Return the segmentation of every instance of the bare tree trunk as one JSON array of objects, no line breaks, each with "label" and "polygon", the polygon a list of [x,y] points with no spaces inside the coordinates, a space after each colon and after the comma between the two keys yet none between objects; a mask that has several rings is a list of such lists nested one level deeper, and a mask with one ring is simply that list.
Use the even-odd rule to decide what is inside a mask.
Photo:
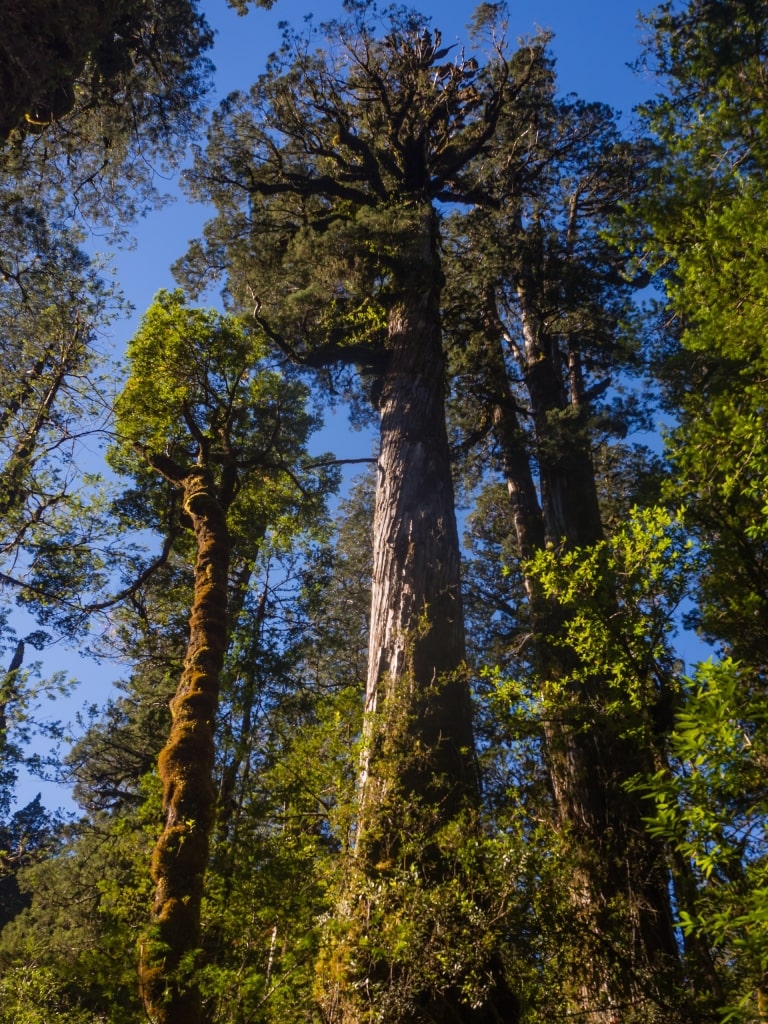
[{"label": "bare tree trunk", "polygon": [[[380,401],[381,437],[374,519],[372,603],[363,746],[359,784],[359,809],[354,861],[338,914],[350,933],[330,954],[323,1009],[331,1024],[357,1024],[371,1014],[388,1024],[516,1024],[518,1003],[507,987],[496,950],[465,969],[483,977],[483,992],[472,1003],[456,976],[448,976],[428,943],[411,951],[412,964],[377,950],[376,918],[408,920],[416,912],[409,901],[409,878],[416,877],[427,890],[444,882],[458,867],[441,844],[441,832],[453,822],[461,822],[467,840],[475,827],[479,798],[469,686],[465,667],[465,636],[460,584],[460,554],[445,413],[445,371],[439,303],[442,275],[437,251],[437,217],[431,208],[425,215],[414,275],[390,311],[387,361]],[[414,933],[425,925],[415,920]],[[434,936],[440,925],[425,931]]]},{"label": "bare tree trunk", "polygon": [[152,877],[156,887],[151,929],[141,945],[140,984],[147,1014],[154,1024],[198,1024],[202,1019],[201,997],[194,979],[194,957],[200,943],[200,912],[216,799],[213,781],[215,720],[218,704],[220,675],[228,639],[227,608],[229,541],[225,510],[217,498],[210,473],[202,467],[171,477],[183,491],[183,507],[192,522],[197,548],[189,640],[181,680],[171,705],[172,727],[158,764],[163,786],[164,827],[152,856]]},{"label": "bare tree trunk", "polygon": [[[372,863],[397,856],[398,829],[391,826],[393,806],[415,799],[439,806],[442,820],[450,820],[467,798],[476,802],[478,790],[474,761],[471,703],[463,667],[465,656],[464,624],[460,587],[460,556],[444,405],[445,389],[439,306],[439,265],[431,226],[425,230],[425,280],[418,280],[389,314],[389,359],[381,396],[380,448],[373,532],[373,578],[366,704],[366,738],[360,781],[358,856]],[[400,771],[391,779],[392,743],[399,747]]]}]

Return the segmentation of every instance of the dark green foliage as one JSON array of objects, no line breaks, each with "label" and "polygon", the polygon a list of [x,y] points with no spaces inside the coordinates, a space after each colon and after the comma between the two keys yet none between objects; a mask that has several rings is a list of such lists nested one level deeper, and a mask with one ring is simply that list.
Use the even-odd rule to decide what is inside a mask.
[{"label": "dark green foliage", "polygon": [[[4,6],[4,35],[0,53],[0,93],[2,97],[1,135],[6,138],[14,128],[37,133],[73,112],[101,110],[120,93],[124,115],[131,109],[142,118],[141,104],[167,102],[170,96],[142,100],[139,88],[153,79],[169,83],[175,78],[173,90],[190,92],[199,85],[200,55],[211,43],[211,36],[192,3],[182,0],[160,5],[147,0],[108,0],[100,5],[90,0],[74,6],[61,2],[36,2],[22,3],[12,0]],[[167,66],[159,74],[161,62]]]},{"label": "dark green foliage", "polygon": [[668,764],[649,780],[638,780],[638,786],[656,802],[651,828],[674,846],[678,859],[679,916],[688,952],[698,974],[698,1000],[702,1012],[720,1010],[726,1020],[748,1021],[760,1019],[766,1003],[765,962],[768,938],[765,898],[765,882],[768,853],[765,837],[766,803],[766,774],[765,725],[768,715],[763,689],[753,675],[728,659],[720,663],[706,662],[699,666],[694,678],[684,680],[685,701],[675,717]]},{"label": "dark green foliage", "polygon": [[[158,199],[154,182],[158,165],[171,166],[194,130],[209,67],[202,55],[212,40],[207,28],[190,3],[108,0],[103,4],[33,3],[6,3],[0,55],[1,135],[12,134],[0,151],[0,333],[4,372],[0,398],[0,513],[3,523],[0,545],[4,587],[10,586],[43,617],[72,632],[82,630],[81,608],[89,587],[102,592],[107,587],[102,563],[90,553],[103,549],[110,529],[100,517],[98,482],[81,467],[85,449],[104,428],[107,406],[99,392],[104,329],[122,309],[116,290],[105,282],[102,269],[79,248],[84,230],[99,224],[121,235],[134,217]],[[13,127],[25,124],[31,134]]]},{"label": "dark green foliage", "polygon": [[347,19],[307,30],[308,37],[286,28],[283,45],[247,96],[239,93],[227,98],[213,118],[207,149],[187,177],[193,196],[213,203],[218,213],[176,269],[189,287],[200,289],[220,279],[236,305],[253,313],[272,339],[296,360],[314,368],[357,366],[369,377],[379,377],[384,367],[388,312],[406,287],[418,284],[421,255],[420,226],[425,203],[468,200],[464,168],[492,136],[503,102],[517,99],[544,58],[539,40],[509,58],[500,55],[484,69],[472,58],[447,59],[439,37],[415,11],[393,8],[380,14],[373,5],[349,5]]},{"label": "dark green foliage", "polygon": [[766,628],[765,439],[765,263],[764,259],[765,147],[765,65],[768,13],[765,3],[736,0],[693,1],[681,6],[665,4],[648,20],[652,31],[645,59],[658,69],[664,91],[642,111],[658,143],[658,167],[641,204],[647,257],[665,285],[664,319],[670,330],[658,353],[658,371],[668,405],[678,419],[666,442],[672,472],[664,496],[679,507],[700,551],[690,621],[729,658],[701,665],[690,681],[670,739],[671,762],[647,786],[656,801],[654,828],[676,849],[682,926],[692,961],[697,962],[703,999],[728,1019],[753,1021],[764,1018],[766,937],[761,889],[764,877],[762,752],[752,737],[765,713]]},{"label": "dark green foliage", "polygon": [[3,985],[0,997],[0,1020],[33,1022],[58,1019],[79,1024],[92,1021],[107,1011],[114,1024],[130,1024],[141,1011],[137,999],[135,939],[146,913],[149,889],[146,866],[151,849],[158,805],[157,786],[145,783],[144,792],[153,794],[143,811],[111,821],[99,815],[70,828],[57,857],[46,859],[22,872],[20,884],[29,906],[3,931],[0,947]]},{"label": "dark green foliage", "polygon": [[668,451],[675,475],[668,491],[671,500],[686,505],[688,521],[707,553],[695,621],[705,633],[737,657],[757,666],[765,666],[768,611],[765,598],[768,564],[765,542],[763,412],[765,368],[765,314],[764,217],[766,153],[764,64],[768,10],[763,2],[692,2],[676,12],[666,5],[657,13],[647,59],[657,65],[667,92],[645,108],[648,125],[657,134],[660,149],[659,172],[640,210],[649,223],[647,251],[654,265],[663,269],[668,280],[666,316],[673,328],[671,340],[661,353],[659,371],[669,405],[679,415],[680,425],[669,437]]},{"label": "dark green foliage", "polygon": [[[645,154],[642,145],[630,146],[619,131],[614,112],[606,106],[556,98],[552,68],[545,66],[527,86],[524,105],[512,107],[502,122],[492,177],[483,163],[483,181],[490,180],[488,201],[450,223],[446,321],[454,389],[451,409],[462,452],[470,466],[475,459],[481,472],[490,462],[508,478],[524,471],[515,467],[516,457],[528,461],[542,488],[541,504],[549,540],[575,542],[573,522],[557,521],[551,508],[564,463],[574,464],[646,423],[647,410],[633,387],[632,376],[642,369],[640,324],[632,302],[635,285],[630,279],[632,252],[618,248],[605,236],[619,202],[630,202],[638,189]],[[582,493],[582,540],[594,539],[595,527],[587,523],[591,501]]]},{"label": "dark green foliage", "polygon": [[89,419],[96,425],[99,420],[99,404],[86,378],[97,370],[98,359],[95,353],[96,338],[114,313],[117,301],[99,277],[98,270],[75,245],[69,232],[51,226],[32,203],[9,187],[0,202],[0,234],[3,249],[0,259],[0,318],[4,374],[0,397],[1,442],[0,447],[0,513],[2,520],[0,547],[5,569],[5,583],[23,579],[23,572],[15,573],[20,549],[32,552],[32,564],[36,546],[53,540],[67,509],[78,509],[82,503],[69,490],[77,471],[74,463],[83,422]]},{"label": "dark green foliage", "polygon": [[58,817],[44,810],[39,793],[36,798],[14,812],[0,827],[0,930],[13,920],[29,903],[29,897],[21,891],[18,881],[18,873],[42,858],[50,856],[58,848],[61,822]]}]

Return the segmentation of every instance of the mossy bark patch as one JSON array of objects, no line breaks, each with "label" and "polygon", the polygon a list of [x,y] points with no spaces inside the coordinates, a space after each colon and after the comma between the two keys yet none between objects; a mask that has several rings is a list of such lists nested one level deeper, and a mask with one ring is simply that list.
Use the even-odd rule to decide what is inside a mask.
[{"label": "mossy bark patch", "polygon": [[218,704],[220,675],[228,639],[227,612],[228,574],[230,545],[225,510],[218,499],[210,473],[197,467],[181,478],[185,508],[192,521],[197,550],[189,639],[183,672],[171,705],[172,727],[157,767],[163,784],[164,827],[152,856],[152,877],[156,887],[151,930],[142,943],[140,982],[147,1015],[157,1024],[197,1024],[202,1018],[202,1007],[192,971],[196,951],[200,944],[200,910],[216,797],[213,783],[215,718]]}]

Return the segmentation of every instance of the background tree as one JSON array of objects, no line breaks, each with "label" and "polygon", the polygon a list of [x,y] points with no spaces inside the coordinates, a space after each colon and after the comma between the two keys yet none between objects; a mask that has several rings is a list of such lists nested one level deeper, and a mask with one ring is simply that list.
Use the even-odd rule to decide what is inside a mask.
[{"label": "background tree", "polygon": [[[306,1020],[314,1011],[315,964],[324,918],[333,907],[333,891],[348,845],[364,682],[370,565],[370,491],[363,501],[341,503],[338,546],[323,535],[320,509],[311,502],[263,542],[244,598],[232,620],[232,637],[222,670],[214,775],[217,804],[202,910],[201,963],[197,973],[206,1017],[223,1022]],[[68,763],[86,817],[70,830],[60,855],[49,857],[45,869],[25,868],[21,881],[29,907],[3,935],[0,958],[13,1000],[7,999],[8,1013],[76,1015],[134,1020],[143,1013],[135,983],[137,939],[146,927],[146,905],[152,899],[147,869],[161,811],[159,781],[152,770],[170,723],[167,707],[180,673],[185,644],[184,612],[191,599],[190,553],[181,533],[165,565],[151,574],[112,618],[112,655],[131,661],[133,671],[104,715],[93,714]],[[359,663],[344,657],[353,629],[346,621],[351,602],[360,634]],[[309,550],[300,555],[294,538],[303,516]],[[235,567],[231,574],[230,609],[243,577]],[[76,897],[78,909],[67,914],[70,901]],[[141,507],[148,523],[152,520],[146,502]],[[347,504],[356,506],[347,523]]]},{"label": "background tree", "polygon": [[[605,234],[617,202],[632,200],[644,154],[624,141],[611,111],[602,105],[556,100],[551,66],[536,79],[530,102],[533,131],[526,137],[514,119],[501,121],[497,148],[478,170],[487,185],[490,199],[454,224],[448,266],[451,351],[456,397],[451,404],[463,449],[470,449],[475,474],[483,456],[504,475],[508,492],[508,526],[516,536],[506,595],[493,586],[485,592],[517,633],[517,663],[544,692],[542,727],[543,753],[558,823],[568,830],[581,858],[573,872],[573,897],[591,952],[575,966],[573,999],[593,1019],[610,1019],[617,1006],[635,1005],[644,1015],[646,999],[667,1007],[678,964],[664,848],[642,824],[649,807],[625,786],[636,774],[651,771],[666,726],[659,722],[659,737],[637,732],[637,712],[628,694],[623,708],[587,646],[579,649],[570,640],[571,603],[553,587],[545,593],[535,572],[536,556],[549,548],[565,560],[572,549],[602,549],[604,534],[597,456],[643,420],[644,410],[632,393],[631,375],[640,367],[628,251],[614,248]],[[638,662],[638,672],[650,674],[645,694],[648,715],[669,704],[674,680]],[[603,567],[603,615],[606,625],[622,615],[611,570]],[[514,581],[528,608],[520,613],[509,594]]]},{"label": "background tree", "polygon": [[[3,827],[18,838],[19,820],[10,815],[19,766],[34,767],[29,755],[22,752],[38,729],[35,723],[41,693],[60,694],[66,688],[63,674],[55,673],[43,683],[39,671],[25,663],[33,649],[42,649],[51,639],[44,630],[19,626],[11,611],[15,601],[44,608],[61,594],[56,581],[40,572],[44,551],[61,540],[60,524],[79,519],[91,488],[80,471],[85,435],[92,437],[103,424],[103,410],[93,388],[99,373],[98,337],[117,310],[116,298],[100,277],[99,270],[77,246],[66,229],[49,224],[39,211],[10,184],[0,199],[0,346],[5,370],[0,388],[0,599],[1,647],[11,667],[0,688],[0,767]],[[26,861],[22,842],[19,857],[9,848],[10,886],[17,867]],[[53,746],[60,737],[55,724],[47,732]],[[51,769],[40,757],[36,768]],[[46,813],[38,806],[42,821]]]},{"label": "background tree", "polygon": [[[159,201],[157,169],[171,167],[198,124],[211,68],[204,55],[213,37],[192,3],[108,2],[104,4],[6,4],[4,40],[0,46],[0,239],[0,330],[5,371],[0,398],[0,495],[3,604],[20,599],[57,630],[82,635],[81,596],[85,597],[86,562],[105,538],[94,509],[99,491],[86,448],[98,444],[106,410],[98,376],[105,370],[103,329],[122,311],[115,289],[106,283],[103,267],[83,253],[84,231],[99,225],[120,236],[138,214]],[[25,636],[29,647],[47,642],[41,631]],[[17,641],[10,630],[5,634],[12,646]],[[90,577],[97,590],[104,581]]]},{"label": "background tree", "polygon": [[3,240],[2,275],[0,282],[0,317],[3,355],[7,371],[2,390],[2,442],[0,446],[0,514],[2,518],[2,553],[5,585],[20,588],[35,556],[35,548],[52,539],[53,522],[65,508],[76,509],[80,503],[71,486],[80,462],[81,436],[96,433],[104,422],[104,409],[95,388],[100,370],[99,336],[119,308],[118,301],[96,267],[75,244],[69,231],[51,226],[35,206],[10,190],[5,197],[0,228]]},{"label": "background tree", "polygon": [[766,563],[762,485],[765,479],[765,457],[760,424],[765,362],[764,268],[760,257],[762,220],[753,216],[765,197],[764,173],[768,157],[760,137],[765,116],[763,66],[766,49],[766,9],[760,3],[715,3],[660,8],[651,24],[655,32],[646,57],[661,78],[666,94],[647,106],[646,117],[659,142],[659,171],[641,209],[648,224],[646,254],[667,282],[667,345],[660,353],[659,370],[669,405],[681,419],[667,446],[676,478],[672,499],[685,501],[688,519],[707,553],[697,619],[706,635],[762,673],[765,665]]},{"label": "background tree", "polygon": [[683,508],[687,524],[701,551],[690,623],[726,657],[722,662],[704,663],[689,682],[672,738],[673,763],[655,779],[658,831],[675,845],[689,894],[682,917],[687,945],[710,967],[707,988],[715,1005],[727,1006],[736,1019],[757,1019],[765,1012],[765,933],[762,888],[766,858],[762,837],[762,751],[752,739],[765,708],[767,555],[765,525],[766,452],[763,426],[765,385],[765,275],[762,207],[765,201],[765,58],[768,41],[768,9],[764,3],[719,1],[661,5],[646,21],[651,33],[643,62],[656,73],[662,91],[642,111],[657,144],[658,163],[634,224],[644,241],[646,257],[665,291],[659,310],[663,333],[656,360],[664,398],[677,423],[666,439],[672,472],[667,487],[668,500]]}]

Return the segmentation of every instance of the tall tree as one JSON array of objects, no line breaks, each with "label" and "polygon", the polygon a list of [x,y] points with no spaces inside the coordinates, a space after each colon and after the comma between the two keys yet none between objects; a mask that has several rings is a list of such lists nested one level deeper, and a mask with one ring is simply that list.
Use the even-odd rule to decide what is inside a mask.
[{"label": "tall tree", "polygon": [[[329,1020],[358,1020],[372,997],[389,1019],[516,1016],[510,996],[496,985],[489,961],[476,967],[476,992],[467,991],[468,977],[410,972],[392,951],[359,961],[366,905],[375,900],[370,884],[392,869],[414,863],[433,884],[446,873],[440,830],[477,806],[478,794],[469,692],[463,669],[465,650],[453,488],[445,422],[445,365],[441,333],[440,203],[472,201],[467,166],[491,144],[503,107],[514,103],[543,58],[537,41],[508,58],[499,39],[487,66],[442,46],[440,35],[411,10],[391,9],[378,33],[372,6],[350,3],[350,20],[324,27],[326,51],[312,50],[312,40],[291,35],[249,96],[230,96],[215,119],[206,156],[200,156],[190,177],[195,193],[212,201],[220,212],[182,269],[202,283],[214,268],[226,268],[230,293],[240,305],[247,301],[262,329],[291,360],[309,367],[358,366],[369,384],[380,425],[379,467],[373,529],[373,584],[365,725],[355,849],[355,878],[345,903],[353,918],[349,951],[340,953],[340,978],[329,982],[325,1005]],[[470,1010],[473,1001],[487,1010]]]},{"label": "tall tree", "polygon": [[707,551],[706,571],[701,580],[699,621],[706,634],[764,674],[768,652],[768,571],[763,492],[766,470],[762,417],[765,370],[765,269],[760,254],[764,248],[763,220],[757,213],[764,201],[768,153],[763,140],[766,92],[764,62],[768,41],[768,7],[756,2],[705,2],[662,6],[650,21],[654,33],[645,59],[660,77],[665,93],[646,107],[645,116],[659,143],[659,167],[640,212],[646,223],[646,254],[667,287],[666,329],[658,366],[670,410],[681,420],[668,445],[674,471],[674,500],[684,500],[689,520]]},{"label": "tall tree", "polygon": [[[689,684],[672,739],[674,758],[669,770],[656,780],[657,828],[674,844],[688,883],[683,919],[687,945],[710,965],[710,1002],[746,1019],[762,1019],[766,1008],[764,904],[761,889],[765,868],[764,823],[764,754],[753,738],[766,711],[765,689],[768,660],[768,536],[764,509],[768,466],[765,433],[766,326],[765,177],[768,168],[765,61],[768,50],[768,6],[758,0],[692,0],[683,4],[662,3],[648,18],[648,46],[641,64],[656,73],[662,91],[642,111],[657,144],[657,165],[633,225],[643,238],[646,256],[664,292],[660,307],[662,343],[656,356],[665,401],[677,424],[666,440],[671,469],[667,498],[681,508],[700,551],[691,622],[728,657],[699,667]],[[694,746],[696,769],[689,768]]]},{"label": "tall tree", "polygon": [[198,123],[210,70],[204,55],[213,37],[192,3],[119,0],[78,5],[33,3],[3,5],[5,29],[0,47],[0,248],[0,320],[4,374],[0,394],[0,521],[0,579],[4,604],[19,596],[45,618],[78,601],[83,565],[98,527],[85,510],[93,495],[93,477],[86,472],[86,433],[92,439],[103,428],[106,408],[97,384],[104,363],[99,349],[104,328],[121,310],[114,288],[105,283],[100,265],[82,252],[83,228],[100,224],[120,236],[136,215],[158,201],[156,168],[174,164]]},{"label": "tall tree", "polygon": [[[612,210],[636,192],[640,153],[623,141],[612,112],[602,105],[555,100],[552,74],[541,76],[535,132],[521,142],[514,128],[505,139],[503,121],[490,177],[487,165],[480,170],[494,199],[457,222],[452,237],[452,359],[458,396],[453,404],[467,444],[482,442],[506,480],[520,576],[527,599],[528,653],[537,688],[542,688],[544,754],[558,822],[570,831],[580,856],[573,878],[573,896],[592,944],[576,970],[574,999],[592,1019],[610,1019],[616,1007],[629,1003],[641,1009],[648,998],[666,1007],[678,962],[663,844],[647,833],[642,821],[650,808],[625,783],[655,766],[652,736],[638,733],[632,697],[617,705],[610,680],[587,652],[569,640],[569,622],[575,611],[564,593],[543,589],[535,568],[537,555],[549,549],[566,558],[569,551],[601,547],[604,538],[595,451],[642,420],[643,409],[623,391],[637,359],[627,256],[604,237]],[[620,607],[611,573],[605,565],[601,596],[605,623],[618,619]],[[669,680],[660,672],[646,692],[661,707],[668,698]]]},{"label": "tall tree", "polygon": [[[202,1007],[193,961],[199,948],[201,900],[217,801],[213,777],[215,747],[214,734],[222,667],[231,632],[228,618],[232,545],[240,540],[240,558],[251,562],[272,522],[303,499],[304,489],[295,475],[312,419],[300,409],[301,389],[260,365],[261,350],[252,333],[236,321],[185,307],[179,293],[160,293],[128,347],[131,372],[116,407],[120,443],[112,456],[116,467],[156,473],[181,495],[175,512],[194,535],[194,583],[184,666],[171,707],[171,728],[159,759],[159,772],[163,785],[164,826],[152,857],[152,874],[156,887],[152,930],[143,941],[140,976],[147,1011],[155,1021],[190,1023],[201,1019]],[[243,516],[248,518],[247,532],[242,531]]]}]

